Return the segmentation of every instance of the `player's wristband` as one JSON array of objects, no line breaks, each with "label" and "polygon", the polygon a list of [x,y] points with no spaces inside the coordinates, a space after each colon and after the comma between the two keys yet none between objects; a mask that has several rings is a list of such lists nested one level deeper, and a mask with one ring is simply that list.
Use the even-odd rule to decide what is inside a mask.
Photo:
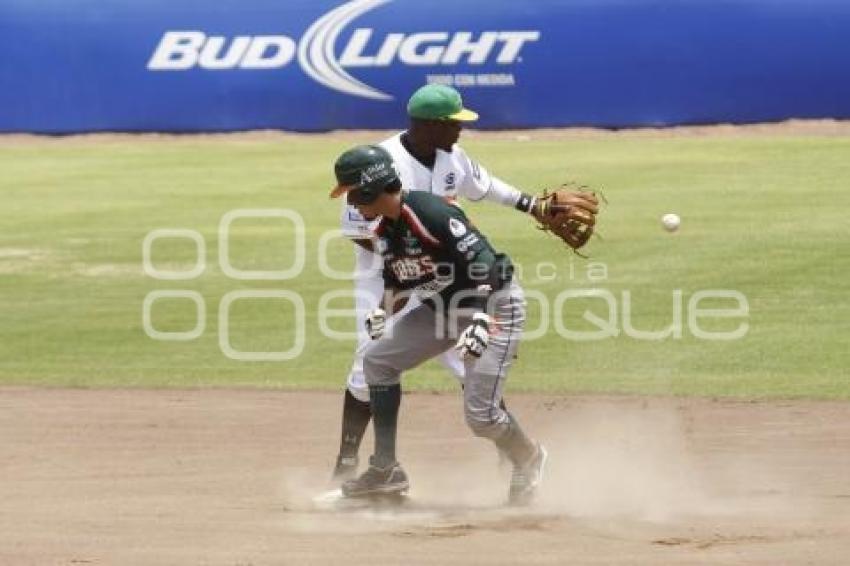
[{"label": "player's wristband", "polygon": [[536,198],[533,196],[526,193],[521,193],[520,197],[515,205],[515,208],[522,212],[529,213],[533,210]]}]

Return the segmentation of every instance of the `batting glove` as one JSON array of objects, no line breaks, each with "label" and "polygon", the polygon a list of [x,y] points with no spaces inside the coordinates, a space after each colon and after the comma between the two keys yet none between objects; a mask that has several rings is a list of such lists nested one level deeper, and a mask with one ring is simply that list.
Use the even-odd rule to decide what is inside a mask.
[{"label": "batting glove", "polygon": [[386,314],[384,310],[380,308],[377,308],[370,312],[365,321],[365,325],[367,332],[372,340],[377,340],[382,336],[385,330],[386,322]]},{"label": "batting glove", "polygon": [[473,314],[472,322],[461,334],[455,347],[458,352],[461,359],[466,360],[473,358],[480,358],[488,346],[489,338],[490,317],[486,313],[481,312]]}]

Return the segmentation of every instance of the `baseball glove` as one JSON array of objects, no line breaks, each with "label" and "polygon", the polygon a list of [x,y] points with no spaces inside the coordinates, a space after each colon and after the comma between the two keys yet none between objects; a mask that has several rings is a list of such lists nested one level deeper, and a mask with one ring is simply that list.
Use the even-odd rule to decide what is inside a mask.
[{"label": "baseball glove", "polygon": [[532,213],[533,217],[538,221],[542,230],[553,233],[575,251],[584,246],[593,234],[597,214],[599,210],[599,202],[595,193],[584,188],[565,185],[551,192],[544,190],[543,194],[537,196]]}]

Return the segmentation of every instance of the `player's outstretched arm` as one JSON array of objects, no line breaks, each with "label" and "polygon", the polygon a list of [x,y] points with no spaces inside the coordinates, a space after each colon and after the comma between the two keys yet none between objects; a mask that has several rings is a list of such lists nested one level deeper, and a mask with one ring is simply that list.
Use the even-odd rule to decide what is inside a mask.
[{"label": "player's outstretched arm", "polygon": [[547,191],[540,195],[530,195],[489,174],[483,167],[470,159],[465,154],[461,157],[468,165],[468,170],[461,188],[460,193],[470,200],[490,200],[516,209],[531,216],[542,229],[555,235],[575,251],[582,248],[593,234],[599,203],[595,193],[580,186],[566,185],[551,192]]},{"label": "player's outstretched arm", "polygon": [[458,192],[468,200],[475,201],[485,200],[497,203],[524,213],[532,214],[535,204],[535,197],[490,174],[488,170],[479,163],[471,159],[464,152],[459,158],[464,165],[465,174]]}]

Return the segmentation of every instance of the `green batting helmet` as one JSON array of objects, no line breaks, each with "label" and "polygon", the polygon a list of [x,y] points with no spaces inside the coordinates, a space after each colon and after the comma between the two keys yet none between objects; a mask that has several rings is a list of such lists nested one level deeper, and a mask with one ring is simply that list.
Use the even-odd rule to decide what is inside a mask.
[{"label": "green batting helmet", "polygon": [[399,177],[391,156],[384,148],[376,145],[362,145],[349,150],[342,154],[337,160],[334,166],[335,174],[338,185],[331,193],[332,199],[350,192],[349,201],[353,204],[368,204],[375,201],[388,185],[399,182]]}]

